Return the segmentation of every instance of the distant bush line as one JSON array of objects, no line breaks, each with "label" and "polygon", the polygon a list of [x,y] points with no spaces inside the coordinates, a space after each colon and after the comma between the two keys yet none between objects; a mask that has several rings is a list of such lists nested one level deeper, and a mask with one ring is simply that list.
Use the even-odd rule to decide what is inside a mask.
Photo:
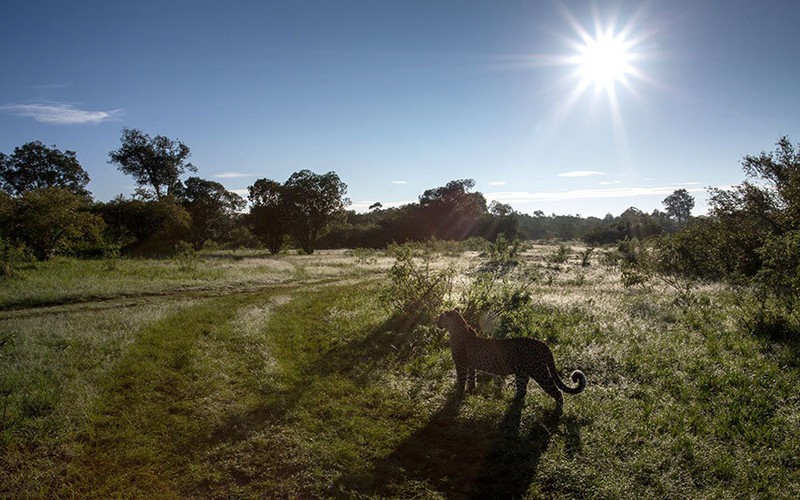
[{"label": "distant bush line", "polygon": [[86,188],[90,180],[72,151],[61,151],[37,141],[17,147],[11,155],[0,153],[0,277],[13,276],[28,263],[62,254],[79,257],[164,256],[205,248],[266,248],[275,253],[292,248],[309,254],[320,248],[378,248],[413,242],[450,241],[543,240],[582,241],[588,246],[618,245],[624,250],[623,269],[630,284],[644,283],[654,274],[689,280],[716,280],[741,288],[743,314],[752,329],[780,336],[795,335],[800,321],[797,306],[800,296],[800,149],[782,136],[773,151],[745,157],[741,163],[748,180],[729,190],[710,189],[710,214],[697,218],[690,216],[695,200],[682,188],[663,200],[665,210],[646,213],[633,206],[618,216],[592,217],[517,213],[510,205],[486,199],[471,179],[459,179],[421,193],[417,202],[387,209],[377,202],[365,214],[348,210],[347,186],[335,172],[320,174],[301,169],[284,182],[258,178],[249,188],[247,200],[212,181],[183,175],[195,171],[188,146],[160,135],[153,138],[135,129],[123,129],[120,148],[109,153],[110,162],[134,179],[138,187],[134,197],[119,196],[108,202],[95,201]]}]

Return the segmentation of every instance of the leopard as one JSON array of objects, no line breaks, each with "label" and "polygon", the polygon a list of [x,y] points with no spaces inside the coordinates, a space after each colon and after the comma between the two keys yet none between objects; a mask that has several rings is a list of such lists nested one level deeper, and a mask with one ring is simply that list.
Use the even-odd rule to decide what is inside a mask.
[{"label": "leopard", "polygon": [[500,376],[515,375],[515,400],[520,401],[525,398],[529,379],[533,378],[544,391],[556,401],[557,410],[562,410],[564,401],[562,392],[573,395],[581,393],[586,388],[586,377],[582,371],[574,370],[571,374],[571,380],[578,385],[571,387],[562,382],[556,369],[553,354],[549,347],[540,340],[532,338],[515,338],[495,339],[480,337],[473,327],[469,325],[459,310],[455,309],[441,313],[437,318],[436,327],[448,330],[451,352],[456,371],[456,387],[460,391],[474,392],[476,385],[476,370]]}]

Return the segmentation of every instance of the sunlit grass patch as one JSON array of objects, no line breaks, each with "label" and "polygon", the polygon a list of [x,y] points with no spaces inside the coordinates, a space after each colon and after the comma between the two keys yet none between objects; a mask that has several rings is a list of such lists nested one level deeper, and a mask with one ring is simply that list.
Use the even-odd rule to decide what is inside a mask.
[{"label": "sunlit grass patch", "polygon": [[321,252],[316,256],[272,256],[262,253],[250,251],[246,252],[213,252],[196,254],[189,265],[179,259],[133,259],[121,258],[98,260],[84,260],[62,257],[34,264],[14,278],[6,279],[0,289],[0,310],[132,297],[200,292],[223,293],[229,290],[249,290],[300,281],[334,279],[372,274],[380,271],[381,267],[369,264],[362,264],[340,252],[332,253]]},{"label": "sunlit grass patch", "polygon": [[[168,263],[129,288],[155,292],[136,295],[100,282],[95,273],[125,274],[148,261],[121,261],[114,271],[77,263],[65,283],[79,283],[84,272],[90,289],[109,286],[110,299],[0,312],[0,323],[14,338],[0,352],[0,415],[5,423],[0,460],[0,496],[220,497],[468,498],[797,497],[800,492],[800,429],[796,346],[746,334],[731,313],[734,303],[728,290],[707,285],[693,287],[690,296],[660,283],[624,288],[617,269],[600,264],[597,250],[586,267],[575,254],[556,268],[544,259],[556,248],[542,245],[525,252],[528,265],[541,266],[538,278],[530,282],[529,324],[516,334],[542,337],[552,349],[562,379],[577,367],[585,372],[589,383],[582,395],[566,396],[563,414],[555,415],[553,401],[532,382],[523,404],[513,403],[513,380],[480,375],[477,391],[461,399],[452,392],[455,376],[446,333],[426,323],[413,327],[378,304],[378,293],[393,262],[379,254],[377,262],[343,251],[309,255],[201,255],[193,271]],[[457,303],[484,258],[472,253],[435,258],[436,265],[456,269],[458,285],[449,300]],[[208,294],[191,293],[192,286],[208,287]],[[55,294],[67,297],[67,284]],[[62,272],[43,267],[42,274]]]},{"label": "sunlit grass patch", "polygon": [[18,492],[51,491],[63,477],[63,469],[76,451],[72,440],[84,430],[101,392],[100,383],[137,337],[144,326],[190,305],[188,301],[176,300],[112,309],[44,310],[34,315],[9,313],[1,320],[4,331],[14,334],[13,343],[0,352],[0,387],[5,395],[0,402],[0,450],[0,481],[4,486],[0,491]]}]

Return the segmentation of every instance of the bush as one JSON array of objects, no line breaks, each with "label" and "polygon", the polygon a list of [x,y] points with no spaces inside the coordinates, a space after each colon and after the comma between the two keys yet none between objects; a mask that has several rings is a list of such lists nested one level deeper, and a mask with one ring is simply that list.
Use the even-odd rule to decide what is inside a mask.
[{"label": "bush", "polygon": [[529,330],[532,324],[532,297],[528,288],[525,284],[495,279],[487,273],[477,273],[467,289],[463,301],[467,304],[463,315],[472,324],[492,325],[487,332],[492,337],[501,338]]},{"label": "bush", "polygon": [[581,267],[588,267],[592,264],[590,260],[595,248],[593,247],[589,247],[582,251],[578,254],[581,260]]},{"label": "bush", "polygon": [[751,301],[743,306],[743,316],[749,329],[757,333],[762,333],[771,337],[784,338],[800,336],[800,312],[797,307],[800,302],[800,231],[793,231],[783,235],[769,238],[758,251],[764,265],[750,282],[752,286]]},{"label": "bush", "polygon": [[147,201],[118,197],[110,202],[96,205],[95,209],[103,218],[107,224],[106,239],[120,243],[122,251],[135,256],[168,256],[173,254],[174,247],[179,241],[188,239],[192,221],[188,211],[169,198],[159,201]]},{"label": "bush", "polygon": [[31,262],[34,259],[24,245],[14,245],[0,237],[0,278],[15,276],[21,267]]},{"label": "bush", "polygon": [[618,265],[620,270],[622,283],[625,288],[630,288],[647,284],[653,276],[653,265],[651,253],[646,245],[637,239],[626,239],[619,242],[617,247],[618,261]]},{"label": "bush", "polygon": [[570,247],[564,244],[560,244],[558,248],[554,252],[549,255],[545,257],[546,261],[552,264],[562,264],[566,262],[569,258],[571,254],[572,250]]},{"label": "bush", "polygon": [[522,243],[518,240],[508,241],[504,234],[500,234],[493,243],[488,243],[488,251],[484,256],[488,257],[487,262],[481,266],[481,271],[491,273],[497,275],[504,275],[521,265],[521,259]]},{"label": "bush", "polygon": [[444,304],[452,290],[452,282],[454,274],[453,268],[435,269],[431,266],[432,260],[430,252],[416,253],[408,246],[395,246],[392,250],[396,260],[389,272],[389,282],[379,297],[389,313],[397,315],[406,320],[409,327],[421,323],[432,322],[443,308]]},{"label": "bush", "polygon": [[487,334],[500,338],[528,331],[534,326],[533,314],[534,306],[529,287],[540,279],[539,268],[527,265],[521,257],[522,244],[517,240],[509,242],[501,235],[494,243],[490,244],[486,255],[487,261],[481,265],[472,273],[470,282],[463,294],[462,301],[465,305],[464,316],[472,324],[486,325]]},{"label": "bush", "polygon": [[173,248],[173,259],[176,263],[181,271],[195,271],[198,260],[198,253],[192,244],[186,241],[178,241]]},{"label": "bush", "polygon": [[60,188],[47,188],[28,191],[15,200],[14,214],[10,217],[11,237],[22,243],[40,260],[48,259],[56,255],[72,254],[81,249],[98,244],[101,240],[101,234],[105,225],[101,218],[89,212],[90,204],[87,198]]}]

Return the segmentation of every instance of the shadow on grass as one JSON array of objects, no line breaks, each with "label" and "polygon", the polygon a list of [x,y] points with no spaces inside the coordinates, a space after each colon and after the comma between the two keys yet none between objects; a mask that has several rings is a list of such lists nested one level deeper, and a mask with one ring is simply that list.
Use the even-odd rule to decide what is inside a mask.
[{"label": "shadow on grass", "polygon": [[[347,498],[362,495],[410,497],[434,490],[452,499],[469,498],[520,498],[527,492],[536,473],[536,469],[554,434],[563,434],[568,450],[580,450],[580,438],[575,419],[563,419],[558,413],[529,409],[541,416],[526,419],[532,421],[527,432],[521,429],[524,401],[511,402],[500,422],[490,417],[477,418],[458,417],[464,395],[453,389],[441,405],[422,426],[401,442],[386,456],[376,460],[368,470],[344,474],[327,489],[326,496]],[[320,379],[332,375],[343,375],[360,387],[374,383],[376,373],[391,363],[413,355],[415,339],[413,325],[395,317],[373,328],[368,335],[320,354],[317,360],[304,367],[300,376],[280,390],[265,391],[261,404],[240,414],[232,414],[212,433],[211,443],[246,441],[252,433],[257,433],[286,418],[311,389],[310,379]],[[273,454],[272,474],[289,476],[299,472],[291,462],[284,464]],[[238,479],[247,483],[247,477]]]},{"label": "shadow on grass", "polygon": [[[580,450],[580,437],[577,422],[574,418],[563,419],[556,411],[545,412],[542,420],[533,423],[528,433],[522,433],[520,428],[524,401],[513,400],[499,425],[485,419],[473,420],[457,417],[463,399],[460,393],[453,391],[442,406],[425,425],[399,444],[393,452],[381,460],[369,472],[344,475],[333,487],[336,495],[343,497],[363,495],[394,496],[417,496],[424,493],[418,490],[422,484],[426,492],[431,488],[451,499],[488,498],[522,498],[528,491],[543,453],[547,450],[552,436],[558,433],[564,434],[568,453],[575,454]],[[564,431],[558,431],[559,423],[563,423]]]},{"label": "shadow on grass", "polygon": [[405,355],[406,346],[413,345],[413,328],[416,324],[403,318],[393,316],[371,330],[369,334],[362,338],[336,347],[324,353],[319,353],[318,359],[302,369],[302,373],[294,375],[278,388],[265,389],[259,396],[263,399],[259,404],[242,412],[232,412],[211,434],[210,444],[242,440],[275,422],[279,422],[296,407],[310,389],[310,380],[324,378],[335,374],[344,375],[353,382],[363,386],[374,382],[373,374],[385,365],[389,357],[398,354]]}]

